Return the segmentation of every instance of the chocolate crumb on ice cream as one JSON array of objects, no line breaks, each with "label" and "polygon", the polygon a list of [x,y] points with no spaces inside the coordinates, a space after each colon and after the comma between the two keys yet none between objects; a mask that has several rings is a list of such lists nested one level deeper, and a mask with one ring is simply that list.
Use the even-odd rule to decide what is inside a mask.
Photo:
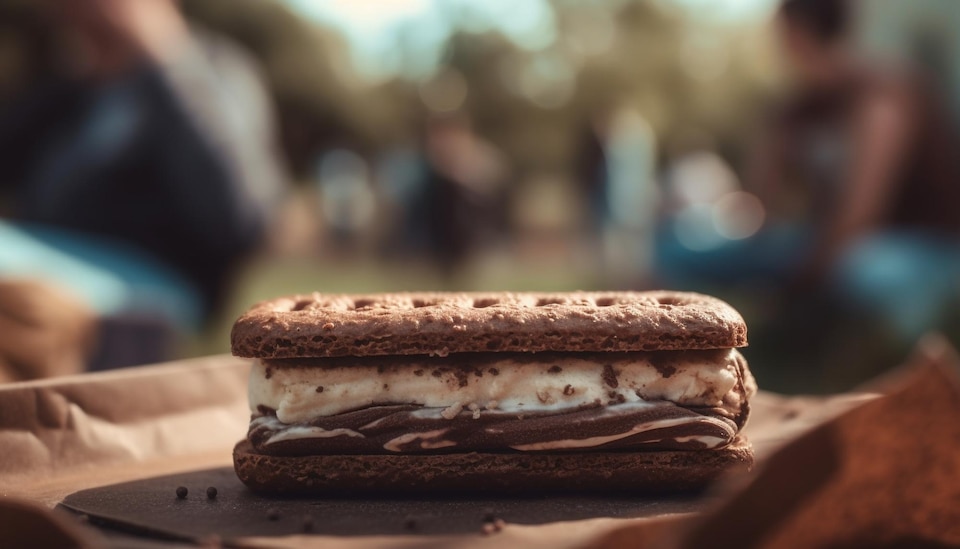
[{"label": "chocolate crumb on ice cream", "polygon": [[251,421],[247,439],[238,444],[234,456],[238,476],[254,490],[271,493],[524,491],[660,491],[698,488],[728,469],[747,468],[753,453],[741,434],[756,385],[738,348],[746,344],[746,328],[738,313],[720,300],[696,294],[669,292],[576,293],[558,294],[518,293],[480,294],[423,293],[350,296],[313,294],[259,303],[235,323],[232,338],[234,355],[253,358],[249,388]]}]

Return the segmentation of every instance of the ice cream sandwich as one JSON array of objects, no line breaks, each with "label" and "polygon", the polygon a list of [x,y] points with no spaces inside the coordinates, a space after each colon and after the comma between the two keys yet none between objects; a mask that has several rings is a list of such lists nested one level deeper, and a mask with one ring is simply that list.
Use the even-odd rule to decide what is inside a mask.
[{"label": "ice cream sandwich", "polygon": [[750,468],[754,454],[741,433],[756,385],[738,348],[747,345],[745,321],[730,305],[709,296],[674,292],[576,292],[572,293],[412,293],[369,295],[300,295],[259,303],[236,321],[232,333],[232,352],[253,360],[249,386],[251,420],[247,437],[234,448],[234,465],[239,478],[254,491],[271,494],[628,492],[633,494],[698,489],[726,471]]}]

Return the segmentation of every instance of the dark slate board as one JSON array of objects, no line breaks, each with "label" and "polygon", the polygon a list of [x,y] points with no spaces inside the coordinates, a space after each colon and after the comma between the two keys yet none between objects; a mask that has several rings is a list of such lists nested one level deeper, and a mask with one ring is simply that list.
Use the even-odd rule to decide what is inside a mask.
[{"label": "dark slate board", "polygon": [[[344,536],[380,535],[426,535],[480,533],[485,522],[497,517],[509,523],[535,524],[603,517],[627,518],[696,511],[703,507],[704,500],[692,495],[656,498],[559,496],[519,498],[442,498],[438,497],[372,498],[283,499],[260,496],[248,490],[237,478],[232,468],[226,467],[145,479],[80,491],[67,496],[59,505],[63,509],[85,515],[92,525],[163,539],[195,540],[215,535],[225,540],[246,536],[278,536],[302,533]],[[176,497],[177,486],[187,487],[190,493],[183,501]],[[207,499],[206,488],[216,486],[219,495],[213,500]]]}]

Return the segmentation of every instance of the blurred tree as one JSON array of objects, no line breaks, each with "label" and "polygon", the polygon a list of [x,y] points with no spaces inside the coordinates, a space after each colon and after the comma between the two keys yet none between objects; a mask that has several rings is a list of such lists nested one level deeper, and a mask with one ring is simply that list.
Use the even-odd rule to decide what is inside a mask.
[{"label": "blurred tree", "polygon": [[[187,16],[200,24],[234,38],[259,59],[276,102],[285,151],[294,170],[302,176],[311,172],[318,153],[327,147],[348,147],[369,155],[397,144],[416,142],[429,109],[421,99],[422,84],[446,68],[455,70],[467,87],[461,110],[471,117],[478,132],[499,146],[515,166],[519,181],[533,174],[572,175],[579,141],[578,135],[587,122],[622,106],[635,108],[650,122],[667,155],[699,136],[708,135],[710,144],[735,161],[750,130],[750,122],[775,79],[770,45],[763,20],[725,21],[659,0],[552,0],[539,38],[521,43],[488,25],[478,24],[476,11],[461,3],[439,3],[437,16],[450,30],[441,52],[426,53],[416,35],[422,31],[415,19],[399,27],[394,34],[401,73],[380,83],[367,82],[352,66],[349,45],[340,30],[307,19],[280,0],[193,0],[181,3]],[[0,0],[0,102],[57,67],[54,54],[57,37],[49,35],[37,3],[26,0]],[[439,58],[437,72],[428,69]]]},{"label": "blurred tree", "polygon": [[456,30],[449,40],[441,64],[463,74],[470,92],[463,109],[475,119],[477,129],[504,149],[522,175],[539,172],[571,174],[579,143],[578,133],[588,120],[599,119],[620,106],[636,108],[651,124],[670,155],[676,148],[670,144],[695,141],[691,136],[710,135],[710,144],[729,156],[737,157],[750,131],[751,121],[759,112],[757,106],[771,89],[773,64],[764,27],[757,21],[735,22],[715,20],[650,0],[574,2],[567,0],[551,1],[556,38],[540,49],[524,48],[497,31],[471,32],[459,12],[446,13]]},{"label": "blurred tree", "polygon": [[274,94],[279,114],[284,145],[294,170],[302,175],[311,169],[320,148],[347,145],[362,151],[373,150],[399,138],[404,129],[403,112],[408,101],[389,87],[373,88],[360,81],[349,65],[348,46],[337,32],[306,20],[277,0],[194,0],[183,4],[187,17],[231,37],[249,49],[262,63],[267,80]]}]

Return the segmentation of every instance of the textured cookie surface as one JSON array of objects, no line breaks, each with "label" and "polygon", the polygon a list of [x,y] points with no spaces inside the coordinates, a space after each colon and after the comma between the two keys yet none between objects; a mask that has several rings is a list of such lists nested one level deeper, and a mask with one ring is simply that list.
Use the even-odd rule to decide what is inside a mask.
[{"label": "textured cookie surface", "polygon": [[723,301],[701,294],[659,291],[653,292],[490,293],[408,293],[364,295],[338,295],[316,294],[286,297],[259,303],[238,319],[231,332],[232,351],[236,356],[267,359],[309,357],[405,355],[441,355],[468,352],[534,352],[547,351],[580,352],[684,350],[742,347],[747,344],[746,327],[739,313]]},{"label": "textured cookie surface", "polygon": [[651,494],[695,490],[703,487],[724,473],[749,470],[753,462],[753,450],[742,436],[731,445],[720,450],[625,452],[562,453],[478,453],[427,455],[334,455],[291,457],[268,456],[255,453],[249,441],[244,440],[236,445],[233,456],[236,473],[242,482],[258,493],[279,495],[430,494],[533,494],[556,493]]}]

